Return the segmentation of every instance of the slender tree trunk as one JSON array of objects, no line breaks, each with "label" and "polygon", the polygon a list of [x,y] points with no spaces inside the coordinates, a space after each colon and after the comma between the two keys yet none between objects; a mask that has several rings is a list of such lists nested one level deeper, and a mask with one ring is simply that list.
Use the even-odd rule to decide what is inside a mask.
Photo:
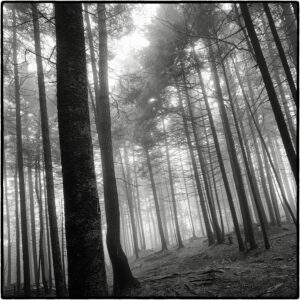
[{"label": "slender tree trunk", "polygon": [[14,179],[15,199],[15,204],[16,224],[16,275],[17,291],[20,291],[21,277],[21,271],[20,252],[20,233],[19,214],[19,199],[18,180],[17,173],[18,169],[17,164],[18,164],[18,160],[16,158],[15,171]]},{"label": "slender tree trunk", "polygon": [[275,25],[273,18],[268,5],[267,3],[263,3],[264,10],[267,17],[274,40],[277,48],[282,65],[285,72],[288,83],[294,100],[297,107],[298,107],[298,104],[297,89],[295,85],[291,71],[282,45],[278,34]]},{"label": "slender tree trunk", "polygon": [[[6,210],[7,231],[7,236],[8,242],[7,249],[8,253],[7,254],[7,279],[6,283],[9,288],[11,284],[11,239],[10,220],[10,213],[8,197],[8,193],[7,174],[7,169],[6,164],[5,155],[3,152],[3,167],[4,187],[4,195]],[[5,279],[4,282],[5,284]]]},{"label": "slender tree trunk", "polygon": [[192,166],[194,173],[196,184],[198,194],[202,211],[202,213],[204,220],[205,227],[208,239],[209,245],[215,244],[214,243],[214,238],[212,230],[210,226],[209,219],[207,211],[205,204],[204,197],[202,190],[201,184],[197,167],[196,160],[194,155],[193,148],[188,128],[187,118],[183,107],[183,102],[179,88],[177,80],[175,80],[176,87],[179,100],[179,103],[182,116],[185,134],[186,137],[189,150]]},{"label": "slender tree trunk", "polygon": [[184,247],[181,236],[179,227],[177,207],[173,182],[173,177],[172,173],[170,157],[168,144],[167,141],[165,127],[164,120],[162,120],[164,137],[165,148],[166,150],[167,163],[168,169],[169,181],[171,192],[171,196],[173,207],[174,213],[174,217],[176,232],[178,243],[178,248],[182,248]]},{"label": "slender tree trunk", "polygon": [[237,238],[239,246],[239,251],[244,251],[244,244],[242,238],[238,221],[235,208],[231,191],[223,160],[221,153],[220,147],[211,111],[209,105],[207,96],[203,81],[202,75],[199,66],[198,60],[194,54],[196,61],[196,67],[198,75],[200,85],[205,103],[206,110],[208,115],[210,126],[212,133],[216,150],[217,155],[219,164],[221,171],[225,189],[230,209],[235,231]]},{"label": "slender tree trunk", "polygon": [[111,123],[109,101],[108,72],[107,57],[108,53],[107,48],[107,37],[106,20],[105,3],[97,3],[98,16],[99,36],[99,75],[101,88],[99,93],[99,97],[96,101],[97,113],[99,120],[99,128],[100,144],[104,189],[104,195],[106,215],[107,225],[107,246],[113,269],[114,292],[117,293],[124,288],[137,285],[138,281],[133,277],[126,257],[122,249],[120,241],[120,221],[119,204],[113,158],[113,154],[111,134]]},{"label": "slender tree trunk", "polygon": [[[136,226],[134,214],[134,213],[131,184],[131,176],[129,175],[128,168],[126,173],[125,170],[122,158],[121,150],[119,149],[120,160],[123,176],[125,189],[128,203],[129,213],[131,226],[133,237],[133,243],[134,253],[137,259],[139,258],[138,251],[139,253],[138,242],[137,231]],[[127,152],[125,150],[125,163],[127,167],[128,160],[126,156],[127,156]]]},{"label": "slender tree trunk", "polygon": [[222,94],[220,82],[216,65],[215,57],[213,51],[211,44],[209,47],[209,53],[211,60],[212,71],[214,76],[214,81],[216,89],[220,112],[221,117],[223,124],[225,133],[225,137],[229,153],[230,160],[233,173],[235,179],[234,181],[235,183],[243,219],[246,236],[249,240],[250,244],[250,249],[255,249],[257,247],[254,236],[250,214],[245,191],[242,179],[242,175],[238,160],[234,142],[227,115]]},{"label": "slender tree trunk", "polygon": [[[62,168],[65,204],[65,221],[68,256],[68,266],[69,296],[73,298],[90,297],[102,297],[108,295],[107,287],[104,256],[102,241],[101,218],[100,206],[97,191],[90,126],[87,87],[87,78],[82,10],[81,4],[70,5],[63,3],[56,3],[55,8],[57,47],[57,95],[58,123],[60,139]],[[63,275],[61,279],[63,285]]]},{"label": "slender tree trunk", "polygon": [[[293,147],[289,132],[287,128],[281,108],[274,88],[273,83],[271,78],[259,43],[251,18],[247,5],[248,4],[240,4],[240,6],[245,22],[255,53],[257,59],[257,63],[261,71],[262,76],[264,81],[268,96],[273,110],[278,127],[289,161],[292,171],[296,180],[298,174],[296,160],[297,162],[297,157]],[[298,107],[297,100],[296,102],[296,107]]]},{"label": "slender tree trunk", "polygon": [[161,217],[160,215],[160,211],[157,194],[154,178],[153,173],[150,157],[148,148],[146,147],[144,147],[145,155],[146,155],[147,165],[150,177],[151,184],[156,213],[158,225],[159,235],[160,233],[160,239],[161,243],[162,251],[167,250],[167,246],[163,230]]},{"label": "slender tree trunk", "polygon": [[19,75],[18,71],[17,50],[16,13],[15,8],[13,8],[13,53],[14,75],[15,94],[16,110],[16,123],[17,145],[18,170],[19,178],[20,205],[21,215],[22,246],[23,260],[24,284],[24,298],[30,298],[30,273],[28,235],[27,225],[26,206],[26,202],[25,181],[24,176],[23,157],[22,134],[21,120],[20,95]]},{"label": "slender tree trunk", "polygon": [[30,203],[30,210],[31,228],[32,248],[34,272],[34,280],[33,280],[36,285],[37,281],[37,279],[38,273],[37,275],[38,265],[37,257],[36,238],[36,231],[35,220],[34,201],[33,192],[32,171],[32,159],[30,153],[28,156],[28,184]]},{"label": "slender tree trunk", "polygon": [[[43,285],[45,294],[48,294],[48,286],[46,278],[45,253],[44,254],[45,249],[45,239],[44,224],[44,220],[43,205],[40,192],[39,190],[38,179],[38,174],[40,171],[40,165],[39,161],[40,157],[39,153],[38,153],[35,165],[35,187],[36,197],[39,209],[40,232],[39,243],[39,260],[41,264],[41,268],[42,280]],[[38,277],[39,279],[39,275],[38,273]]]},{"label": "slender tree trunk", "polygon": [[44,78],[44,74],[43,70],[40,40],[39,17],[37,4],[32,3],[32,11],[34,31],[34,35],[36,58],[38,82],[40,107],[41,119],[42,137],[45,166],[48,211],[49,215],[50,231],[53,260],[54,272],[56,291],[56,296],[60,298],[65,296],[65,289],[63,279],[61,260],[61,255],[59,245],[59,240],[57,222],[54,187],[53,174],[52,160],[49,128],[48,119]]}]

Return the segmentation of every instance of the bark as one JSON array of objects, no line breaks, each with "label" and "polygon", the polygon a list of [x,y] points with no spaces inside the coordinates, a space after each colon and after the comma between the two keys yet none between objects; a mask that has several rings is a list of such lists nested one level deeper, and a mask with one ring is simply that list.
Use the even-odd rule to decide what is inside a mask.
[{"label": "bark", "polygon": [[[7,237],[8,241],[7,252],[8,250],[7,257],[7,279],[6,283],[9,288],[11,284],[11,265],[12,267],[11,260],[11,239],[10,220],[10,213],[8,197],[8,190],[7,177],[7,173],[6,162],[4,152],[3,155],[3,167],[4,187],[4,196],[6,209]],[[4,282],[5,284],[5,279]]]},{"label": "bark", "polygon": [[293,147],[289,132],[286,125],[284,118],[273,84],[272,80],[270,76],[269,71],[258,40],[251,18],[247,5],[248,4],[240,4],[240,5],[247,29],[248,33],[254,49],[257,60],[257,63],[260,69],[270,102],[274,113],[277,124],[289,161],[292,170],[296,180],[298,174],[296,160],[297,162],[297,157]]},{"label": "bark", "polygon": [[162,122],[163,126],[164,140],[166,152],[167,163],[168,169],[169,181],[171,192],[172,206],[173,204],[175,226],[178,244],[178,247],[179,249],[184,247],[181,236],[179,227],[177,207],[176,201],[174,188],[172,171],[171,166],[171,162],[170,157],[168,144],[167,140],[166,135],[164,120]]},{"label": "bark", "polygon": [[277,48],[282,65],[285,72],[288,83],[295,103],[296,107],[298,107],[298,104],[297,89],[294,82],[293,78],[285,53],[275,26],[275,24],[271,13],[269,7],[267,3],[263,3],[264,10],[268,20],[273,37]]},{"label": "bark", "polygon": [[68,257],[68,268],[69,296],[73,298],[102,297],[108,294],[102,241],[101,216],[94,165],[88,101],[84,30],[83,26],[82,7],[80,3],[76,4],[56,3],[55,8],[57,51],[57,99],[58,119],[61,153],[65,208],[65,223]]},{"label": "bark", "polygon": [[162,251],[167,250],[167,246],[163,230],[162,222],[160,214],[160,210],[158,200],[156,188],[154,179],[152,167],[150,157],[149,151],[147,147],[147,145],[144,149],[146,157],[148,170],[150,177],[151,185],[153,196],[155,207],[156,214],[158,225],[158,227],[160,238],[161,243]]},{"label": "bark", "polygon": [[244,246],[237,217],[235,208],[231,191],[222,156],[216,130],[215,127],[214,122],[208,100],[202,77],[201,71],[199,67],[199,63],[197,57],[194,55],[196,62],[196,68],[198,75],[199,81],[203,96],[207,113],[208,115],[210,126],[212,133],[216,150],[217,155],[220,168],[229,205],[232,218],[234,224],[234,228],[237,238],[239,246],[239,251],[244,251]]},{"label": "bark", "polygon": [[179,100],[180,109],[182,116],[184,128],[185,135],[186,137],[189,150],[190,157],[196,183],[197,191],[200,201],[200,203],[204,220],[205,227],[208,239],[209,245],[211,245],[215,243],[214,238],[212,230],[210,226],[209,219],[207,211],[205,204],[204,197],[197,167],[197,165],[193,150],[193,148],[189,132],[188,126],[187,119],[183,106],[183,102],[179,88],[177,80],[175,78],[176,90],[177,88],[177,93]]},{"label": "bark", "polygon": [[[134,214],[134,213],[131,184],[131,176],[129,175],[128,168],[126,173],[125,170],[122,158],[121,150],[119,149],[120,160],[124,182],[124,183],[128,204],[130,218],[130,222],[133,236],[133,243],[134,253],[137,259],[139,258],[138,251],[139,253],[137,232],[135,219]],[[127,167],[128,165],[127,152],[125,149],[125,163]]]},{"label": "bark", "polygon": [[107,226],[107,246],[113,269],[113,288],[115,293],[117,293],[124,288],[138,285],[138,281],[133,277],[125,254],[122,249],[120,241],[120,219],[119,204],[115,174],[113,157],[113,153],[111,133],[111,122],[109,102],[108,69],[108,65],[107,61],[108,57],[107,42],[105,3],[97,3],[98,16],[99,36],[99,75],[101,88],[99,93],[99,97],[96,101],[97,109],[97,113],[99,120],[99,128],[100,144],[102,168],[103,172],[104,195]]},{"label": "bark", "polygon": [[244,229],[247,237],[250,243],[250,249],[258,248],[257,247],[254,236],[250,214],[245,191],[242,179],[242,175],[238,160],[234,142],[232,133],[230,127],[225,107],[217,69],[216,64],[215,58],[212,47],[210,44],[209,51],[211,60],[211,64],[214,77],[214,83],[216,88],[221,118],[224,127],[225,137],[229,154],[231,166],[233,171],[234,181],[238,195],[238,199],[240,204],[241,211],[243,218]]},{"label": "bark", "polygon": [[37,254],[36,241],[36,229],[35,222],[34,201],[33,192],[32,171],[32,159],[30,153],[28,156],[28,168],[27,166],[28,174],[28,184],[30,203],[30,210],[31,228],[32,248],[33,259],[34,273],[34,278],[33,280],[35,284],[37,284],[37,280],[38,272],[37,274],[38,268]]},{"label": "bark", "polygon": [[13,53],[14,75],[15,94],[16,112],[16,124],[17,146],[18,173],[19,177],[20,208],[21,216],[22,247],[23,260],[24,284],[24,298],[30,298],[30,272],[29,255],[28,232],[27,227],[26,204],[25,179],[24,178],[23,152],[22,139],[21,114],[20,101],[21,103],[20,96],[19,73],[18,72],[17,49],[16,14],[15,8],[13,8]]},{"label": "bark", "polygon": [[32,3],[32,11],[34,32],[34,36],[36,57],[37,71],[39,95],[40,110],[41,116],[42,139],[46,178],[47,198],[48,211],[49,217],[50,231],[53,259],[54,275],[55,279],[56,295],[58,298],[65,297],[65,291],[61,261],[61,255],[59,245],[59,240],[57,222],[54,186],[53,173],[51,149],[50,134],[49,129],[46,96],[43,67],[41,55],[40,33],[39,24],[39,17],[37,4]]}]

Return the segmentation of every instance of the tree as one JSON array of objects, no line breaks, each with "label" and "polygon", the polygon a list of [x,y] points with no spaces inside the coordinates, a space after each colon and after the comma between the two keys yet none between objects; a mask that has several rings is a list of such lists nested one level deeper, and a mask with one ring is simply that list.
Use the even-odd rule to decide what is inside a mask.
[{"label": "tree", "polygon": [[57,103],[63,180],[65,207],[65,222],[68,256],[69,296],[73,298],[88,297],[102,297],[107,295],[107,288],[101,229],[101,218],[94,166],[90,126],[87,89],[87,78],[82,10],[81,3],[75,4],[56,3],[55,8],[57,51]]}]

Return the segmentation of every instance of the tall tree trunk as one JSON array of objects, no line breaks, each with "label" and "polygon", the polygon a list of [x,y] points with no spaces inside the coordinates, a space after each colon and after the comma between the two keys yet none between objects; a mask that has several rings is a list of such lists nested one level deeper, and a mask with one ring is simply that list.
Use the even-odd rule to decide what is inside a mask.
[{"label": "tall tree trunk", "polygon": [[[57,97],[58,119],[64,192],[65,208],[65,222],[68,256],[68,268],[69,294],[70,298],[93,297],[102,297],[108,295],[107,287],[104,256],[102,241],[101,218],[100,206],[97,191],[90,126],[87,87],[87,78],[83,21],[81,4],[75,4],[55,3],[57,50]],[[61,284],[63,285],[63,278]]]},{"label": "tall tree trunk", "polygon": [[120,241],[120,221],[119,204],[113,158],[113,153],[111,133],[111,122],[109,102],[108,69],[107,54],[108,56],[107,43],[106,14],[105,9],[105,3],[97,3],[98,16],[99,36],[99,75],[101,88],[99,93],[99,97],[96,101],[97,113],[99,120],[99,126],[100,144],[102,168],[103,172],[104,195],[107,226],[107,246],[113,269],[113,278],[114,292],[116,293],[125,288],[137,285],[138,281],[133,277],[125,254],[122,249]]},{"label": "tall tree trunk", "polygon": [[267,17],[272,34],[277,48],[282,65],[285,72],[288,83],[294,100],[296,105],[298,108],[298,104],[297,89],[295,85],[291,71],[282,45],[278,34],[275,25],[273,18],[268,5],[267,3],[263,3],[264,10]]},{"label": "tall tree trunk", "polygon": [[[4,195],[6,210],[7,231],[7,237],[8,241],[7,250],[8,251],[7,256],[7,279],[6,283],[9,288],[11,284],[11,269],[12,271],[11,264],[11,239],[10,220],[10,213],[8,197],[8,193],[7,174],[7,169],[6,164],[5,155],[3,152],[3,167],[4,187]],[[4,282],[5,284],[5,279]]]},{"label": "tall tree trunk", "polygon": [[58,298],[65,297],[65,291],[61,261],[61,255],[59,245],[59,240],[57,222],[54,187],[53,174],[52,160],[49,128],[45,87],[42,60],[40,39],[39,18],[37,3],[32,3],[32,11],[34,31],[34,36],[36,57],[37,71],[39,94],[39,98],[41,118],[42,138],[44,159],[45,163],[46,184],[47,192],[47,201],[49,218],[51,242],[53,258],[54,273],[56,290],[56,295]]},{"label": "tall tree trunk", "polygon": [[158,200],[156,188],[154,179],[152,167],[150,157],[149,151],[146,145],[144,148],[144,149],[146,157],[148,170],[149,172],[150,177],[151,185],[153,196],[155,207],[156,215],[158,224],[158,228],[160,236],[162,251],[167,250],[167,246],[163,230],[162,222],[160,214],[160,210]]},{"label": "tall tree trunk", "polygon": [[178,244],[178,248],[182,248],[184,247],[181,236],[179,227],[177,207],[173,182],[173,177],[172,173],[170,157],[168,144],[167,141],[165,127],[164,120],[162,120],[163,130],[164,136],[164,140],[166,152],[167,162],[168,169],[169,181],[171,192],[171,196],[174,213],[174,218],[177,238]]},{"label": "tall tree trunk", "polygon": [[[297,157],[293,147],[289,132],[287,128],[281,108],[270,75],[256,34],[247,5],[248,4],[240,4],[240,6],[245,22],[253,47],[257,59],[257,63],[260,69],[265,85],[270,102],[274,113],[277,124],[289,161],[292,171],[296,180],[298,174],[297,171],[297,165],[295,162],[297,161]],[[298,107],[297,102],[296,105]]]},{"label": "tall tree trunk", "polygon": [[194,53],[194,57],[196,61],[196,68],[198,75],[200,85],[205,103],[206,110],[208,115],[210,125],[218,159],[219,164],[225,189],[231,213],[232,219],[234,224],[234,228],[237,238],[240,251],[244,251],[244,244],[242,238],[238,221],[235,208],[231,191],[229,183],[224,164],[223,159],[221,153],[219,142],[217,137],[217,133],[215,127],[214,122],[208,101],[208,100],[202,77],[201,71],[199,67],[199,63],[198,59]]},{"label": "tall tree trunk", "polygon": [[[132,184],[131,179],[131,175],[130,177],[129,172],[125,172],[125,168],[123,163],[121,150],[119,149],[120,160],[122,171],[124,182],[125,189],[127,198],[129,211],[130,221],[133,237],[133,243],[134,253],[137,259],[139,258],[138,251],[139,253],[137,232],[135,219],[134,214],[134,213],[131,184]],[[127,153],[125,149],[125,163],[127,167],[128,160],[126,156],[127,156]]]},{"label": "tall tree trunk", "polygon": [[18,170],[18,166],[17,168],[18,163],[17,156],[16,159],[15,170],[14,179],[15,199],[15,206],[16,226],[16,275],[17,291],[20,291],[21,277],[21,271],[20,252],[20,233],[19,214],[19,197],[18,182],[18,178],[17,174]]},{"label": "tall tree trunk", "polygon": [[225,137],[228,149],[231,165],[233,172],[234,180],[237,192],[244,223],[244,228],[246,236],[249,240],[250,244],[250,248],[253,249],[257,247],[254,236],[250,214],[245,191],[242,179],[242,175],[238,160],[234,142],[231,130],[224,103],[220,82],[216,65],[215,56],[213,52],[212,46],[210,44],[209,49],[209,54],[211,61],[212,70],[214,77],[214,81],[216,89],[220,112],[221,117],[223,124],[225,133]]},{"label": "tall tree trunk", "polygon": [[37,283],[37,279],[38,273],[37,274],[38,268],[36,241],[36,231],[35,220],[34,201],[33,192],[32,171],[32,159],[30,153],[28,156],[28,164],[27,168],[28,172],[28,184],[30,203],[30,210],[31,228],[32,248],[34,272],[34,278],[33,280],[35,284]]},{"label": "tall tree trunk", "polygon": [[30,298],[30,272],[29,255],[28,232],[27,227],[26,204],[25,180],[24,177],[23,154],[22,137],[20,99],[20,94],[19,75],[18,71],[17,50],[16,13],[15,8],[13,8],[13,53],[14,75],[15,94],[16,112],[16,124],[17,146],[18,171],[19,177],[20,208],[21,214],[21,221],[22,243],[23,264],[24,280],[24,298]]},{"label": "tall tree trunk", "polygon": [[184,110],[182,97],[179,88],[178,84],[177,79],[175,79],[176,89],[177,89],[177,93],[179,100],[180,109],[182,116],[184,128],[185,135],[186,137],[189,150],[190,157],[196,183],[197,191],[200,201],[201,208],[205,226],[206,232],[208,239],[209,245],[211,245],[215,243],[214,238],[212,230],[210,226],[209,219],[207,211],[205,204],[204,197],[197,167],[197,165],[193,150],[193,146],[191,140],[188,127],[187,118]]},{"label": "tall tree trunk", "polygon": [[[38,173],[40,173],[40,165],[39,161],[40,159],[40,155],[38,152],[35,164],[35,187],[36,197],[39,209],[40,234],[39,241],[39,260],[41,264],[41,268],[42,280],[43,285],[45,294],[48,294],[48,286],[46,278],[46,274],[45,253],[45,239],[44,224],[44,220],[43,205],[41,195],[39,188],[38,179],[39,178]],[[39,275],[38,273],[38,277],[39,279]]]}]

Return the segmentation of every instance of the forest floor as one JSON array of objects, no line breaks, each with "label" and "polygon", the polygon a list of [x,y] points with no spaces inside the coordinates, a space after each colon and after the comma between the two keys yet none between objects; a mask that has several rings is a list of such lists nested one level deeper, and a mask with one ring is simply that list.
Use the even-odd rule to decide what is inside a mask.
[{"label": "forest floor", "polygon": [[258,249],[242,253],[238,252],[237,241],[233,238],[234,245],[221,244],[208,247],[207,239],[202,238],[186,241],[184,249],[172,249],[162,252],[154,252],[136,260],[130,262],[131,268],[135,277],[140,281],[141,287],[124,291],[121,296],[128,297],[168,297],[179,298],[183,297],[210,298],[243,298],[247,297],[254,298],[295,298],[299,297],[297,238],[295,226],[291,225],[285,225],[280,228],[273,228],[269,230],[270,250],[265,250],[261,235],[257,232]]}]

